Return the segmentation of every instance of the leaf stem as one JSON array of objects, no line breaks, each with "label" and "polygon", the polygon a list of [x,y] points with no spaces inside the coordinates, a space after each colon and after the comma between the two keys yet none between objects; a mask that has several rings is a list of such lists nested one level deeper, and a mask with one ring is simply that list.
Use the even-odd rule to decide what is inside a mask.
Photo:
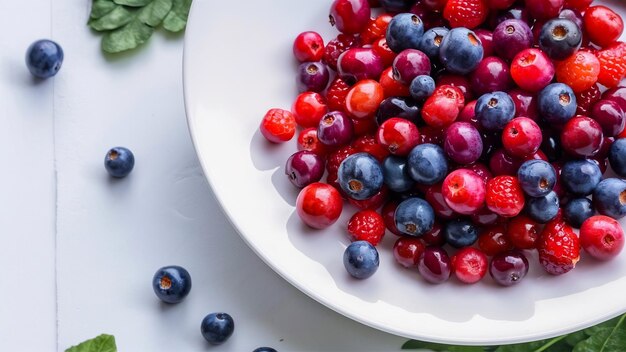
[{"label": "leaf stem", "polygon": [[566,338],[569,335],[561,335],[563,336],[559,336],[552,339],[547,343],[534,351],[535,352],[541,352],[546,350],[553,345],[562,340]]}]

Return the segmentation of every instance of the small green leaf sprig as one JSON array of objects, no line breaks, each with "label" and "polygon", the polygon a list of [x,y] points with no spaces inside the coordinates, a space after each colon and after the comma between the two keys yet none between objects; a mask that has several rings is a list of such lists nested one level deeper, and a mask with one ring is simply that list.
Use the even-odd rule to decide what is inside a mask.
[{"label": "small green leaf sprig", "polygon": [[463,346],[449,345],[425,342],[414,340],[407,341],[402,347],[403,350],[422,349],[429,349],[434,351],[461,352],[622,352],[626,351],[626,314],[589,328],[569,334],[560,336],[550,339],[518,344],[482,347],[478,346]]},{"label": "small green leaf sprig", "polygon": [[88,24],[93,30],[104,33],[102,40],[102,50],[108,53],[117,53],[133,49],[148,41],[155,29],[161,26],[166,30],[174,33],[182,31],[186,25],[192,0],[93,0],[92,7]]},{"label": "small green leaf sprig", "polygon": [[96,337],[85,341],[75,346],[69,348],[64,351],[66,352],[117,352],[116,342],[114,336],[105,334],[102,334]]}]

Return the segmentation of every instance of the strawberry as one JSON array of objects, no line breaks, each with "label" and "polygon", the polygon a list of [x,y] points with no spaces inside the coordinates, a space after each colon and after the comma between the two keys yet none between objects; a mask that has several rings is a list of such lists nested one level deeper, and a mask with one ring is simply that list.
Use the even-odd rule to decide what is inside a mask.
[{"label": "strawberry", "polygon": [[486,203],[488,208],[495,213],[504,217],[513,217],[518,215],[524,207],[525,201],[523,191],[517,178],[512,176],[497,176],[488,181],[486,189]]},{"label": "strawberry", "polygon": [[372,245],[376,246],[381,240],[385,233],[385,227],[383,218],[380,214],[373,210],[363,210],[354,214],[350,219],[348,223],[348,231],[352,241],[358,241],[362,240],[370,242]]},{"label": "strawberry", "polygon": [[336,77],[331,83],[327,90],[326,97],[329,111],[344,111],[346,97],[351,87],[343,80],[339,77]]},{"label": "strawberry", "polygon": [[484,23],[488,15],[488,8],[486,0],[449,0],[444,9],[443,16],[450,24],[451,28],[462,27],[472,29]]},{"label": "strawberry", "polygon": [[622,42],[618,42],[596,53],[598,59],[600,63],[600,73],[597,81],[608,88],[613,88],[618,86],[620,82],[626,75],[626,43]]},{"label": "strawberry", "polygon": [[553,275],[558,275],[566,273],[575,267],[580,258],[580,245],[578,236],[574,232],[572,228],[561,219],[551,221],[547,224],[542,232],[538,242],[539,260],[545,271]]}]

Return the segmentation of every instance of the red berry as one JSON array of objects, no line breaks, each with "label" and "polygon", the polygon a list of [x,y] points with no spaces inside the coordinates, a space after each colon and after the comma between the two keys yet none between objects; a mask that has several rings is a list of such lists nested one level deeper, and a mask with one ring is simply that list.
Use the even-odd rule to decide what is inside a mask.
[{"label": "red berry", "polygon": [[297,197],[296,206],[297,212],[304,223],[313,228],[320,229],[326,228],[336,222],[342,212],[343,202],[340,193],[333,187],[327,184],[317,182],[309,185],[302,189]]},{"label": "red berry", "polygon": [[296,128],[296,121],[292,113],[289,111],[282,109],[274,108],[276,109],[270,109],[265,115],[260,126],[260,131],[267,140],[274,143],[279,143],[288,141],[294,136]]},{"label": "red berry", "polygon": [[470,247],[465,247],[458,251],[451,259],[452,269],[456,277],[463,283],[472,284],[481,280],[487,272],[488,264],[487,256],[478,249]]},{"label": "red berry", "polygon": [[599,215],[591,217],[584,221],[580,229],[580,242],[582,247],[588,254],[596,259],[603,260],[608,260],[617,256],[622,250],[624,246],[624,233],[622,228],[618,221],[607,216]]},{"label": "red berry", "polygon": [[[436,82],[437,86],[433,94],[437,94],[442,93],[442,94],[454,96],[460,104],[464,104],[459,108],[462,110],[464,106],[465,101],[470,101],[473,97],[473,88],[475,88],[467,77],[459,75],[447,74],[438,76]],[[458,95],[460,91],[461,95]]]},{"label": "red berry", "polygon": [[523,191],[516,177],[510,176],[496,176],[487,183],[486,192],[486,203],[488,208],[497,214],[504,217],[513,217],[518,215],[524,208],[525,202]]},{"label": "red berry", "polygon": [[448,126],[454,122],[460,113],[460,109],[456,100],[452,98],[442,95],[434,95],[434,94],[428,98],[424,104],[421,114],[424,121],[430,126],[437,128],[443,128]]},{"label": "red berry", "polygon": [[512,245],[506,236],[505,231],[505,227],[498,224],[485,228],[480,234],[477,242],[478,246],[486,255],[491,256],[513,249]]},{"label": "red berry", "polygon": [[419,239],[415,238],[401,237],[395,243],[393,247],[393,254],[397,262],[401,265],[406,268],[416,268],[419,262],[420,257],[424,251],[425,247],[424,243]]},{"label": "red berry", "polygon": [[471,214],[483,207],[485,199],[485,184],[480,176],[474,172],[467,169],[459,169],[450,173],[444,180],[442,186],[442,191],[444,199],[450,208],[461,214]]},{"label": "red berry", "polygon": [[588,89],[582,92],[576,93],[577,109],[576,114],[579,115],[589,116],[589,112],[590,112],[595,103],[601,99],[601,92],[599,88],[598,84],[594,84]]},{"label": "red berry", "polygon": [[329,174],[333,174],[336,176],[340,165],[342,161],[352,154],[356,153],[356,151],[353,147],[349,145],[350,146],[345,146],[338,149],[332,152],[328,155],[328,159],[327,161],[326,168]]},{"label": "red berry", "polygon": [[403,233],[397,229],[394,214],[395,216],[395,211],[400,201],[394,200],[390,200],[386,202],[381,211],[385,225],[388,230],[394,234],[398,236],[403,236]]},{"label": "red berry", "polygon": [[561,220],[553,220],[546,225],[540,236],[538,243],[539,260],[545,271],[553,275],[558,275],[566,273],[573,269],[580,258],[580,244],[578,238],[571,227]]},{"label": "red berry", "polygon": [[603,135],[601,126],[598,122],[588,117],[576,116],[568,121],[561,131],[561,144],[564,150],[571,155],[579,157],[591,157],[597,154],[603,143]]},{"label": "red berry", "polygon": [[352,118],[353,127],[355,136],[373,135],[377,131],[378,125],[374,119],[356,119]]},{"label": "red berry", "polygon": [[541,232],[541,226],[535,221],[524,215],[520,215],[511,219],[507,225],[507,230],[506,234],[509,242],[518,249],[535,249]]},{"label": "red berry", "polygon": [[371,10],[367,0],[335,0],[331,6],[329,18],[331,25],[335,26],[341,32],[345,34],[357,34],[364,30],[368,24],[371,14]]},{"label": "red berry", "polygon": [[458,215],[446,202],[443,195],[442,190],[442,184],[440,183],[429,187],[425,194],[425,198],[427,202],[431,205],[436,215],[440,218],[446,220],[454,219],[458,217]]},{"label": "red berry", "polygon": [[565,6],[569,8],[570,8],[583,12],[588,8],[593,1],[594,0],[565,0]]},{"label": "red berry", "polygon": [[387,200],[389,195],[389,192],[386,186],[383,186],[378,192],[371,197],[363,200],[356,200],[348,197],[348,202],[353,205],[357,208],[363,210],[370,209],[372,210],[380,208]]},{"label": "red berry", "polygon": [[511,63],[510,73],[513,80],[521,89],[531,92],[537,92],[544,88],[551,83],[555,73],[555,69],[553,64],[549,57],[539,49],[532,48],[525,49],[516,54]]},{"label": "red berry", "polygon": [[598,76],[600,72],[600,63],[593,53],[581,50],[556,64],[556,73],[557,81],[566,84],[571,87],[574,92],[579,93],[587,90],[594,86],[598,79]]},{"label": "red berry", "polygon": [[403,156],[407,155],[419,142],[419,132],[414,123],[406,119],[394,117],[383,122],[378,129],[376,135],[376,139],[379,145],[388,150],[391,154]]},{"label": "red berry", "polygon": [[346,97],[345,104],[346,111],[352,116],[358,119],[361,118],[372,118],[381,103],[384,99],[384,94],[382,86],[376,81],[368,79],[360,81],[351,87]]},{"label": "red berry", "polygon": [[328,109],[330,111],[341,111],[345,112],[345,99],[351,87],[343,80],[339,77],[336,77],[331,83],[327,90],[326,94]]},{"label": "red berry", "polygon": [[360,35],[361,40],[363,44],[371,44],[377,40],[385,37],[387,28],[389,23],[393,17],[387,13],[383,13],[374,19],[370,19],[367,25]]},{"label": "red berry", "polygon": [[530,12],[531,16],[539,20],[547,20],[558,16],[559,13],[563,7],[564,3],[564,0],[526,0],[525,2],[527,10]]},{"label": "red berry", "polygon": [[542,132],[540,127],[531,119],[524,117],[517,117],[510,121],[505,127],[502,134],[502,140],[503,146],[507,153],[513,156],[520,157],[525,157],[536,153],[541,145],[542,139]]},{"label": "red berry", "polygon": [[606,48],[597,52],[597,57],[600,63],[600,73],[598,77],[598,82],[608,88],[613,88],[618,86],[621,81],[626,75],[626,43],[618,42]]},{"label": "red berry", "polygon": [[618,40],[622,33],[624,28],[624,24],[621,16],[609,8],[608,7],[599,5],[590,7],[585,11],[583,22],[585,30],[590,40],[601,47],[606,47]]},{"label": "red berry", "polygon": [[382,163],[386,157],[390,154],[388,150],[379,144],[378,143],[373,135],[365,135],[355,140],[352,145],[356,152],[365,152],[370,154],[375,157],[378,161]]},{"label": "red berry", "polygon": [[323,97],[318,93],[308,91],[310,92],[304,92],[298,95],[292,106],[292,110],[296,123],[300,126],[306,128],[313,127],[317,127],[321,119],[328,111],[327,105]]},{"label": "red berry", "polygon": [[375,41],[372,45],[372,49],[381,59],[383,67],[387,67],[391,65],[398,54],[396,53],[389,48],[386,38],[380,38]]},{"label": "red berry", "polygon": [[350,35],[343,34],[339,34],[336,38],[328,42],[324,50],[323,61],[331,68],[336,71],[337,69],[337,62],[341,54],[351,48],[357,47],[360,43],[359,41],[359,37]]},{"label": "red berry", "polygon": [[305,150],[310,151],[314,153],[323,157],[328,153],[328,147],[321,143],[317,137],[317,128],[312,127],[303,130],[299,133],[298,138],[298,150]]},{"label": "red berry", "polygon": [[462,27],[472,29],[479,26],[487,19],[488,11],[487,2],[484,0],[448,0],[443,12],[443,16],[450,24],[451,28]]},{"label": "red berry", "polygon": [[426,244],[430,246],[443,246],[446,242],[445,236],[443,232],[443,228],[441,224],[437,221],[435,221],[431,230],[423,234],[421,238],[424,242]]},{"label": "red berry", "polygon": [[316,32],[308,31],[299,34],[294,41],[293,46],[293,53],[296,59],[301,62],[309,62],[320,61],[324,54],[324,45],[323,38]]},{"label": "red berry", "polygon": [[408,86],[400,82],[393,77],[393,67],[389,67],[384,70],[380,77],[379,82],[383,89],[385,98],[391,97],[404,96],[408,97],[410,94]]},{"label": "red berry", "polygon": [[348,232],[352,241],[361,241],[359,240],[367,241],[375,246],[380,242],[385,232],[384,222],[382,216],[374,210],[363,210],[354,214],[350,219],[348,223]]}]

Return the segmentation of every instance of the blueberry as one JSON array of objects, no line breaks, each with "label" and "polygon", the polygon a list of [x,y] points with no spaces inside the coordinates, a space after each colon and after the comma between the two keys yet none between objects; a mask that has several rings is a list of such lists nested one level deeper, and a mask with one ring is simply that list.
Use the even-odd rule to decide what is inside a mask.
[{"label": "blueberry", "polygon": [[449,29],[444,27],[436,27],[430,29],[426,31],[422,37],[419,47],[419,49],[423,52],[432,60],[438,60],[439,58],[440,47],[444,37],[449,33]]},{"label": "blueberry", "polygon": [[377,270],[379,266],[379,254],[375,247],[370,243],[366,241],[355,241],[348,246],[344,252],[343,259],[344,266],[350,275],[358,279],[365,279],[371,277]]},{"label": "blueberry", "polygon": [[585,196],[591,194],[597,186],[601,180],[602,174],[598,166],[595,162],[588,160],[573,160],[565,163],[562,168],[561,173],[561,180],[566,189],[571,193],[578,196]]},{"label": "blueberry", "polygon": [[621,138],[614,141],[611,146],[609,152],[608,158],[612,169],[617,174],[621,177],[626,177],[626,138]]},{"label": "blueberry", "polygon": [[340,165],[338,171],[338,179],[341,189],[351,198],[357,200],[362,200],[367,199],[379,192],[383,184],[383,174],[381,165],[374,157],[367,153],[357,153],[347,157]]},{"label": "blueberry", "polygon": [[429,143],[425,143],[417,146],[412,149],[408,156],[407,162],[409,175],[418,183],[425,185],[432,185],[443,181],[447,174],[448,170],[448,163],[443,150],[440,146]]},{"label": "blueberry", "polygon": [[582,32],[577,24],[568,19],[560,18],[550,20],[544,24],[539,35],[539,48],[543,51],[553,60],[563,60],[576,52],[580,47],[582,43]]},{"label": "blueberry", "polygon": [[273,348],[269,347],[259,347],[252,351],[253,352],[277,352],[277,350]]},{"label": "blueberry", "polygon": [[460,248],[472,245],[476,241],[478,237],[479,232],[475,225],[469,221],[461,219],[457,219],[447,223],[444,232],[444,236],[448,244],[456,248]]},{"label": "blueberry", "polygon": [[411,177],[408,172],[407,162],[405,158],[397,156],[389,155],[383,162],[382,166],[383,170],[384,182],[391,191],[400,193],[407,191],[413,188],[415,182]]},{"label": "blueberry", "polygon": [[473,31],[462,27],[451,29],[441,42],[439,57],[441,62],[448,72],[457,74],[466,75],[473,71],[478,65],[483,58],[483,47],[481,42]]},{"label": "blueberry", "polygon": [[522,164],[518,171],[518,179],[522,188],[526,194],[532,197],[541,197],[545,196],[551,192],[556,182],[556,173],[553,167],[548,162],[541,160],[529,160]]},{"label": "blueberry", "polygon": [[413,99],[418,100],[423,100],[431,96],[435,89],[435,82],[433,78],[427,75],[421,75],[414,78],[411,83],[409,87],[410,94]]},{"label": "blueberry", "polygon": [[506,124],[514,118],[516,110],[515,105],[511,97],[507,93],[499,91],[488,93],[481,96],[477,101],[475,107],[475,116],[483,128],[490,130],[503,130]]},{"label": "blueberry", "polygon": [[591,200],[587,198],[577,198],[569,201],[563,208],[563,214],[566,221],[572,226],[576,228],[580,228],[583,222],[587,219],[595,214],[595,210]]},{"label": "blueberry", "polygon": [[167,303],[179,303],[188,295],[191,289],[192,285],[191,277],[187,270],[179,266],[166,266],[157,270],[153,277],[152,283],[153,289],[158,298]]},{"label": "blueberry", "polygon": [[568,85],[561,83],[552,83],[539,92],[538,99],[538,109],[540,114],[547,123],[560,125],[565,123],[575,115],[577,107],[576,97],[573,91]]},{"label": "blueberry", "polygon": [[383,7],[386,12],[398,13],[401,12],[408,11],[415,2],[414,0],[379,0],[380,5]]},{"label": "blueberry", "polygon": [[620,219],[626,215],[626,182],[620,179],[614,178],[608,178],[601,181],[593,192],[593,204],[598,212],[603,215],[609,216],[615,219]]},{"label": "blueberry", "polygon": [[213,313],[209,314],[202,320],[201,327],[201,332],[204,338],[212,345],[219,345],[225,342],[233,334],[235,326],[233,318],[228,313]]},{"label": "blueberry", "polygon": [[392,51],[399,53],[406,49],[419,49],[420,42],[424,32],[424,26],[422,21],[417,15],[410,13],[401,13],[394,16],[388,25],[386,35],[387,44]]},{"label": "blueberry", "polygon": [[420,112],[419,107],[416,101],[409,97],[388,97],[382,101],[377,110],[376,115],[376,121],[379,126],[387,120],[393,117],[398,117],[406,119],[416,124],[418,124],[420,120]]},{"label": "blueberry", "polygon": [[539,223],[546,223],[556,217],[559,209],[559,199],[558,195],[554,192],[549,192],[546,196],[540,197],[526,197],[525,209],[528,216],[534,220]]},{"label": "blueberry", "polygon": [[123,147],[115,147],[110,149],[107,153],[105,157],[104,164],[106,169],[111,176],[118,178],[122,178],[127,176],[133,170],[135,162],[134,156],[132,152],[128,149]]},{"label": "blueberry", "polygon": [[63,51],[60,45],[53,41],[45,39],[41,39],[31,44],[27,50],[26,55],[26,63],[28,68],[32,75],[41,78],[48,78],[57,74],[61,67],[63,61],[64,55]]},{"label": "blueberry", "polygon": [[421,198],[412,197],[406,199],[399,204],[395,212],[394,217],[397,229],[404,234],[414,237],[420,237],[433,228],[434,222],[434,211],[430,204]]}]

